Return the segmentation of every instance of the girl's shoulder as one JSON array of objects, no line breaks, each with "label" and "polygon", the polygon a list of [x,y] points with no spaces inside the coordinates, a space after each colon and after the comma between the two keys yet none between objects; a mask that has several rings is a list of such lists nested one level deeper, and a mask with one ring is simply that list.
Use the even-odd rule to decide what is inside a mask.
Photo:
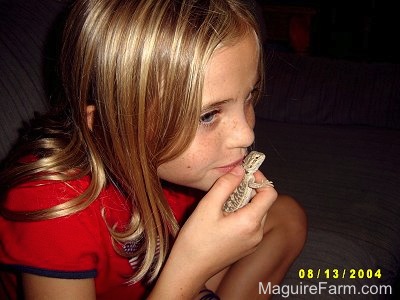
[{"label": "girl's shoulder", "polygon": [[[20,184],[10,189],[6,194],[2,204],[5,209],[9,211],[16,212],[22,211],[29,212],[56,209],[62,205],[72,201],[84,193],[89,186],[91,180],[90,176],[85,176],[78,179],[65,181],[55,180],[36,180]],[[106,215],[107,222],[120,223],[128,222],[131,212],[131,205],[115,186],[110,184],[103,188],[97,198],[84,209],[71,212],[70,217],[78,213],[81,219],[85,216],[95,218],[103,219],[103,211]]]},{"label": "girl's shoulder", "polygon": [[65,203],[70,200],[75,198],[82,194],[89,185],[90,181],[90,177],[84,177],[79,179],[67,181],[49,180],[35,180],[19,184],[11,188],[6,192],[5,197],[2,201],[5,208],[12,211],[33,211],[47,209],[51,208],[57,205]]},{"label": "girl's shoulder", "polygon": [[[127,259],[119,255],[114,248],[107,224],[123,224],[130,216],[129,206],[125,205],[126,201],[115,188],[111,186],[104,189],[92,204],[82,210],[61,217],[49,218],[33,221],[24,221],[20,222],[3,218],[0,214],[0,239],[5,247],[0,247],[0,269],[9,270],[13,272],[26,272],[48,277],[77,279],[88,278],[95,278],[96,282],[101,282],[98,289],[103,290],[111,289],[117,285],[122,285],[123,280],[132,275],[132,270]],[[81,194],[90,185],[90,177],[84,177],[79,179],[67,181],[38,180],[20,184],[9,190],[6,199],[7,208],[20,211],[46,209],[58,204],[62,204]],[[105,219],[102,211],[106,211]]]}]

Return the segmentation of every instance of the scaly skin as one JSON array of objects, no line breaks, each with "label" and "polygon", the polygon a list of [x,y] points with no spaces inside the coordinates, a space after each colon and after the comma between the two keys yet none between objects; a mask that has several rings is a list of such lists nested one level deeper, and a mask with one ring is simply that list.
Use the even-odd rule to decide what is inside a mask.
[{"label": "scaly skin", "polygon": [[224,204],[223,207],[223,211],[228,212],[228,213],[233,212],[247,204],[251,200],[252,196],[253,189],[257,189],[262,187],[271,186],[273,187],[273,183],[267,180],[256,184],[254,174],[259,168],[265,159],[265,155],[263,153],[255,151],[251,151],[245,158],[243,162],[243,167],[245,171],[245,174],[243,179],[239,185]]}]

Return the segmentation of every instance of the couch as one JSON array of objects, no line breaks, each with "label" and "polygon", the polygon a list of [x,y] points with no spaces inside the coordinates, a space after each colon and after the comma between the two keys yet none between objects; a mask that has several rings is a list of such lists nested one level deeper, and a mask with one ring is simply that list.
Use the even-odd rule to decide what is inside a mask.
[{"label": "couch", "polygon": [[[288,273],[283,284],[289,286],[322,285],[328,288],[332,285],[332,295],[323,289],[314,296],[309,292],[305,295],[292,295],[291,299],[368,299],[393,299],[397,296],[383,295],[386,284],[390,285],[394,294],[398,288],[400,263],[400,65],[385,63],[365,63],[314,57],[307,57],[270,51],[266,60],[266,92],[262,101],[257,107],[256,148],[266,153],[267,157],[261,168],[275,184],[278,192],[293,195],[303,206],[308,216],[309,227],[307,240],[304,249]],[[368,286],[375,295],[358,295],[364,285]],[[335,295],[334,286],[341,286],[347,294]],[[356,287],[357,295],[348,295]],[[383,291],[377,291],[379,285]]]},{"label": "couch", "polygon": [[[304,208],[308,216],[309,227],[308,236],[304,249],[287,274],[280,290],[274,289],[275,298],[285,298],[287,291],[291,292],[290,299],[393,299],[399,295],[383,295],[383,291],[376,290],[381,286],[390,286],[396,294],[399,285],[400,253],[400,65],[386,63],[364,63],[296,55],[268,50],[266,58],[266,91],[256,109],[257,115],[255,148],[265,153],[268,157],[260,169],[272,180],[280,193],[289,194],[296,198]],[[18,135],[18,131],[36,112],[46,112],[54,90],[54,67],[57,56],[57,43],[67,1],[45,0],[32,1],[20,0],[0,0],[0,159],[4,159]],[[355,290],[357,294],[364,285],[371,288],[369,295],[349,295]],[[318,286],[322,286],[322,290],[314,290]]]}]

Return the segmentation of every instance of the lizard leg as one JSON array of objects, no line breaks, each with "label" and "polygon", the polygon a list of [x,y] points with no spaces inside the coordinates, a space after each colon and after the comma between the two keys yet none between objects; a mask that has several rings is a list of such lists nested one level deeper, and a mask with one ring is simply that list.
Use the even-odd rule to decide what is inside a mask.
[{"label": "lizard leg", "polygon": [[264,180],[259,183],[255,182],[255,180],[253,179],[249,181],[248,186],[251,188],[256,189],[269,186],[272,187],[274,187],[273,182],[268,180]]}]

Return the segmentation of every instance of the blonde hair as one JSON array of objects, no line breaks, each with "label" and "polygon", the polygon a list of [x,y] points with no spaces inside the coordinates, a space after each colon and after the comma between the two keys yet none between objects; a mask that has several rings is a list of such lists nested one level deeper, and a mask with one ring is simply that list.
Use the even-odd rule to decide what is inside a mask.
[{"label": "blonde hair", "polygon": [[[142,263],[131,281],[137,281],[146,278],[151,281],[158,275],[169,249],[169,237],[177,233],[178,225],[164,196],[160,180],[157,175],[157,167],[181,154],[190,144],[198,127],[201,105],[204,70],[214,51],[219,47],[233,43],[250,32],[258,32],[256,22],[247,7],[239,0],[153,0],[83,0],[75,2],[66,26],[61,59],[61,76],[69,109],[63,109],[57,120],[36,139],[26,147],[40,158],[36,161],[9,168],[3,177],[8,188],[20,182],[39,178],[61,180],[69,180],[91,174],[91,182],[87,190],[77,198],[47,210],[20,213],[3,210],[5,215],[13,218],[31,220],[64,216],[83,209],[93,202],[108,182],[114,184],[133,205],[133,215],[127,230],[122,232],[115,230],[113,224],[109,224],[110,231],[117,245],[130,241],[143,241],[131,256],[143,255]],[[96,107],[92,130],[87,126],[86,107],[92,104]],[[107,221],[107,210],[103,216]]]}]

